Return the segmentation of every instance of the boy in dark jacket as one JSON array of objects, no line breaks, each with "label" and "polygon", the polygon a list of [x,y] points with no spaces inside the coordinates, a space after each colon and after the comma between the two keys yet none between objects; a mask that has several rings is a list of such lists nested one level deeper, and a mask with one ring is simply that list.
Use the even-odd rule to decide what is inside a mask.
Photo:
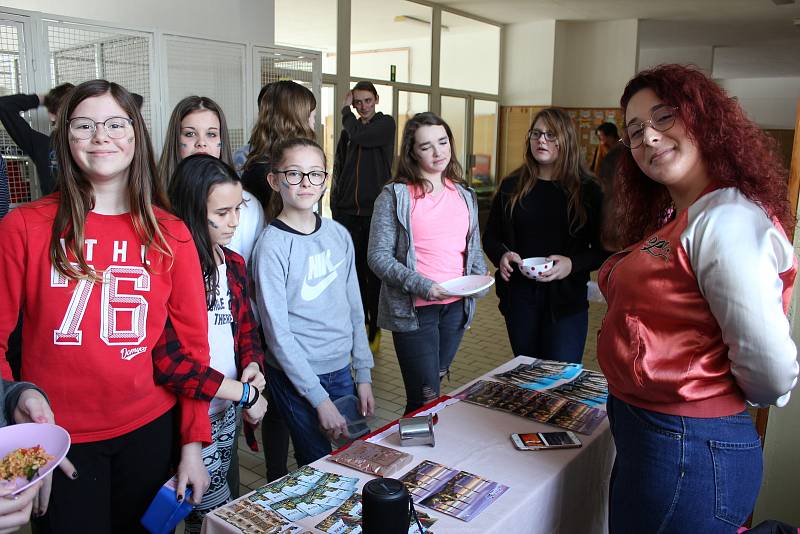
[{"label": "boy in dark jacket", "polygon": [[[361,80],[346,95],[342,110],[342,133],[336,149],[333,186],[331,193],[331,209],[334,220],[346,227],[353,239],[357,272],[371,351],[377,352],[380,342],[380,332],[377,326],[377,316],[380,281],[368,267],[366,259],[373,205],[383,186],[390,178],[394,152],[396,124],[394,118],[374,110],[379,100],[374,84]],[[351,110],[351,105],[357,110],[358,119]]]}]

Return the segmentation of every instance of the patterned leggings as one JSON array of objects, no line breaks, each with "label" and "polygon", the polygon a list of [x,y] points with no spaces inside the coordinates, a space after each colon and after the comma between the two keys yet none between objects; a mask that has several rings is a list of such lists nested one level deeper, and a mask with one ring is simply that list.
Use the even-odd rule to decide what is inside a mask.
[{"label": "patterned leggings", "polygon": [[210,485],[201,502],[194,509],[185,520],[185,534],[193,534],[200,533],[203,519],[207,513],[231,500],[231,492],[226,480],[226,476],[230,463],[232,450],[236,445],[234,441],[236,426],[236,409],[232,404],[225,410],[211,416],[212,443],[202,450],[203,461],[210,474]]}]

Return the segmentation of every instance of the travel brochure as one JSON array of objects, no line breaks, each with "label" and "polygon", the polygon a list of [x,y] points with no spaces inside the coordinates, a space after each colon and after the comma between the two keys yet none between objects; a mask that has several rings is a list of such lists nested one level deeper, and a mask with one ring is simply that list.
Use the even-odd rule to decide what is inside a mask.
[{"label": "travel brochure", "polygon": [[468,522],[475,518],[488,506],[508,490],[506,486],[470,473],[453,469],[437,463],[426,460],[415,467],[400,479],[405,484],[415,503]]},{"label": "travel brochure", "polygon": [[289,521],[269,508],[266,508],[247,499],[242,499],[215,510],[212,513],[239,529],[244,534],[298,534],[303,532],[303,528]]},{"label": "travel brochure", "polygon": [[[360,534],[362,531],[362,512],[361,495],[357,493],[352,496],[334,512],[316,525],[317,529],[329,534]],[[423,530],[420,532],[419,527],[413,519],[407,534],[434,534],[429,528],[436,520],[423,511],[417,510],[418,518]]]},{"label": "travel brochure", "polygon": [[590,435],[606,416],[606,412],[583,403],[544,392],[525,389],[508,383],[480,380],[457,396],[464,401],[486,407],[509,412],[539,422],[549,424],[584,434]]},{"label": "travel brochure", "polygon": [[519,365],[513,369],[493,376],[499,380],[525,389],[538,390],[546,390],[550,394],[581,402],[590,406],[599,406],[606,403],[608,394],[607,382],[603,374],[597,371],[585,370],[581,364],[558,362],[538,359],[534,359],[531,363]]}]

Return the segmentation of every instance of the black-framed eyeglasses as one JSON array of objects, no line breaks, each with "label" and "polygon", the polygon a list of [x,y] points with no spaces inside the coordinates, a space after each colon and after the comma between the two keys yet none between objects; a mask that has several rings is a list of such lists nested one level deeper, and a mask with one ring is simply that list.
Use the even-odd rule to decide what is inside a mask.
[{"label": "black-framed eyeglasses", "polygon": [[303,178],[308,177],[308,180],[311,185],[318,186],[322,185],[325,181],[328,175],[329,174],[325,171],[316,170],[308,172],[304,172],[291,169],[293,170],[275,170],[274,173],[279,173],[284,175],[286,180],[289,185],[299,185],[303,180]]},{"label": "black-framed eyeglasses", "polygon": [[97,122],[89,118],[83,117],[75,117],[69,120],[69,130],[71,135],[78,139],[84,140],[92,138],[95,135],[98,125],[103,124],[106,134],[109,138],[118,139],[125,137],[133,123],[132,119],[124,117],[112,117],[101,122]]},{"label": "black-framed eyeglasses", "polygon": [[537,129],[533,129],[528,133],[529,139],[538,140],[543,136],[547,142],[553,142],[557,140],[557,136],[556,136],[555,132],[548,131],[544,131]]},{"label": "black-framed eyeglasses", "polygon": [[642,145],[644,138],[644,130],[647,125],[660,132],[665,132],[674,126],[677,115],[678,108],[674,106],[670,106],[665,104],[657,108],[652,112],[649,120],[631,124],[625,127],[623,137],[620,141],[627,147],[631,149],[635,149]]}]

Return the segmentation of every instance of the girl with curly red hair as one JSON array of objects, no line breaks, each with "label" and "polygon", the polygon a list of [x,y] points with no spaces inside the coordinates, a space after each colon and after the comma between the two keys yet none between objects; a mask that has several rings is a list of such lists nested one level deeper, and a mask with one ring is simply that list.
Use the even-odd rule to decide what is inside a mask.
[{"label": "girl with curly red hair", "polygon": [[622,155],[614,189],[614,206],[606,227],[622,250],[607,260],[600,271],[599,284],[610,305],[598,339],[598,360],[609,382],[608,412],[617,452],[611,479],[609,523],[611,532],[735,532],[754,508],[762,477],[761,444],[744,404],[785,406],[799,372],[786,314],[797,264],[783,229],[794,225],[787,199],[786,172],[779,162],[773,143],[745,114],[736,101],[700,71],[679,65],[664,65],[638,74],[628,84],[620,101],[626,116],[622,142],[630,149]]}]

